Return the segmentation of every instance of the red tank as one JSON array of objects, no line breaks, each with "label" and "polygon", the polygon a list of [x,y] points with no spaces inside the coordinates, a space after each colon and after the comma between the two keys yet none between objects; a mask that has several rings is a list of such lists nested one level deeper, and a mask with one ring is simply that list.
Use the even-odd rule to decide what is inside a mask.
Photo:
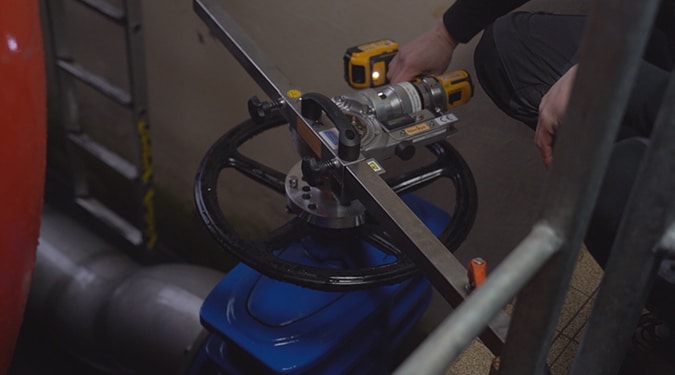
[{"label": "red tank", "polygon": [[30,284],[38,239],[43,199],[46,150],[46,86],[42,34],[37,0],[8,0],[0,2],[0,374],[4,374],[9,366],[20,327]]}]

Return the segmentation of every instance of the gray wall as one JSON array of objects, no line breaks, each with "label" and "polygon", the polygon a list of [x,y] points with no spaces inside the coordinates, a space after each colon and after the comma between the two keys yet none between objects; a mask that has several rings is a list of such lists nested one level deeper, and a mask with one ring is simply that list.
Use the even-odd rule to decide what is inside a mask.
[{"label": "gray wall", "polygon": [[[252,95],[265,97],[257,86],[220,43],[209,35],[209,31],[195,14],[190,0],[143,1],[151,127],[157,185],[162,192],[158,208],[161,235],[193,253],[199,249],[189,249],[209,243],[192,213],[192,187],[198,164],[209,146],[228,129],[247,118],[246,101]],[[279,1],[248,0],[244,1],[223,1],[224,7],[250,35],[293,84],[304,92],[315,91],[331,96],[350,91],[342,76],[342,54],[347,47],[381,38],[389,38],[405,43],[438,21],[450,2],[437,0],[407,1],[376,0],[368,1],[347,0],[334,2],[293,0]],[[459,132],[449,140],[462,153],[474,172],[480,195],[480,206],[474,229],[457,254],[463,261],[472,256],[484,256],[494,265],[525,235],[536,216],[546,175],[533,144],[533,133],[524,126],[508,118],[496,109],[479,87],[472,101],[454,111],[460,117]],[[232,198],[225,208],[240,229],[252,234],[288,219],[283,212],[283,199],[230,172],[224,174],[220,189],[223,199]],[[279,130],[265,136],[246,149],[249,154],[281,170],[286,170],[297,161],[285,131]],[[541,1],[528,3],[528,8],[562,12],[582,13],[587,9],[586,1]],[[473,76],[472,53],[476,40],[457,50],[450,69],[468,69]],[[119,75],[118,63],[111,63],[107,46],[99,44],[99,50],[90,54],[90,60],[101,69]],[[423,190],[424,197],[444,207],[448,207],[447,185]],[[101,21],[80,15],[80,23],[89,24]],[[74,34],[73,39],[87,39],[88,35]]]}]

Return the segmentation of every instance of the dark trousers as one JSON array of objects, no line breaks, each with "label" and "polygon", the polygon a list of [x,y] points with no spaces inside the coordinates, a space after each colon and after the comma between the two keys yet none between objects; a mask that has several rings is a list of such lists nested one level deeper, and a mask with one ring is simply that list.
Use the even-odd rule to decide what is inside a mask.
[{"label": "dark trousers", "polygon": [[[577,53],[584,31],[586,17],[533,13],[516,12],[502,17],[485,30],[482,38],[475,51],[474,59],[478,80],[486,93],[502,111],[533,129],[536,127],[539,103],[551,86],[572,66],[577,62]],[[655,28],[645,53],[624,119],[618,136],[585,239],[588,249],[603,268],[610,253],[618,227],[650,135],[675,57],[672,38]]]}]

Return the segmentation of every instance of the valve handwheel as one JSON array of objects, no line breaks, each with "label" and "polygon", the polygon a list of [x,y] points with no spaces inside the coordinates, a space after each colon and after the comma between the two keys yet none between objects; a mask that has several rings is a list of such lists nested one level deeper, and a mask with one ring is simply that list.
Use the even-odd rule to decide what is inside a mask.
[{"label": "valve handwheel", "polygon": [[[286,194],[287,175],[240,154],[238,148],[253,137],[265,131],[287,123],[278,112],[257,121],[248,120],[230,130],[214,143],[201,162],[196,178],[194,194],[198,213],[210,233],[222,247],[249,266],[269,277],[311,288],[330,291],[345,291],[398,283],[418,273],[417,267],[405,253],[388,240],[388,235],[369,223],[366,215],[365,223],[349,228],[325,228],[311,224],[300,217],[296,217],[270,233],[264,239],[254,241],[245,239],[235,232],[220,208],[217,193],[217,182],[222,170],[232,168],[282,195]],[[448,142],[442,141],[425,146],[436,158],[434,162],[386,181],[399,196],[414,191],[429,184],[442,177],[450,179],[455,189],[455,200],[452,219],[439,236],[440,241],[452,252],[456,250],[466,237],[474,221],[477,207],[477,194],[473,176],[466,162]],[[372,249],[365,255],[358,252],[365,245],[377,249],[378,256],[372,257]],[[350,249],[349,254],[337,254],[346,248]],[[312,253],[314,249],[321,249],[320,253]]]}]

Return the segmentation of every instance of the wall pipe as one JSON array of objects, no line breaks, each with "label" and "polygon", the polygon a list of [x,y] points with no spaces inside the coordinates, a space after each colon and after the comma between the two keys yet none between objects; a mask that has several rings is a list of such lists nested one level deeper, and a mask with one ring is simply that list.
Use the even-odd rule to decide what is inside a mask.
[{"label": "wall pipe", "polygon": [[192,360],[192,356],[205,334],[199,320],[199,311],[206,296],[224,275],[208,268],[185,264],[166,264],[142,267],[123,254],[120,250],[103,241],[68,217],[45,205],[33,282],[26,310],[26,321],[41,327],[62,347],[77,357],[105,372],[126,373],[130,370],[137,373],[177,374],[183,373]]}]

